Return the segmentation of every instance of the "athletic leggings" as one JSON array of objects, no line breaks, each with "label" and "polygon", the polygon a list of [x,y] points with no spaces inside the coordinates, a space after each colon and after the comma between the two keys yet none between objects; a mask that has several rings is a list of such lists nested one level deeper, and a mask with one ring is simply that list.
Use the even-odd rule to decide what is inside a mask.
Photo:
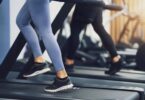
[{"label": "athletic leggings", "polygon": [[118,55],[116,51],[116,50],[115,46],[111,37],[106,31],[102,23],[102,14],[103,8],[89,5],[84,5],[78,4],[77,6],[76,4],[75,12],[74,10],[73,17],[71,23],[71,35],[67,41],[66,47],[65,47],[67,50],[67,58],[72,59],[74,59],[74,55],[78,47],[79,43],[79,36],[81,31],[87,24],[91,23],[95,31],[99,36],[100,37],[102,42],[104,46],[109,52],[112,58],[113,57],[114,57]]},{"label": "athletic leggings", "polygon": [[[55,37],[54,36],[52,32],[51,24],[50,19],[49,2],[49,0],[26,0],[25,4],[24,4],[19,13],[16,21],[19,28],[24,36],[26,40],[30,46],[34,57],[42,56],[42,54],[39,42],[38,37],[36,33],[36,29],[37,30],[38,34],[42,40],[49,55],[54,65],[56,71],[59,71],[64,69],[64,66],[62,60],[61,52]],[[31,25],[30,22],[32,21],[33,22],[36,28],[35,30]]]}]

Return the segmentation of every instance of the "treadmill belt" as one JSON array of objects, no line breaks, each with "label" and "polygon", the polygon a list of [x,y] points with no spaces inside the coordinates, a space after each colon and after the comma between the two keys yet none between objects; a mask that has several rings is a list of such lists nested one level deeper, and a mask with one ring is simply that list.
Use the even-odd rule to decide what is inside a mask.
[{"label": "treadmill belt", "polygon": [[[88,66],[75,66],[74,68],[78,69],[82,69],[83,67],[83,69],[92,70],[96,70],[105,71],[109,69],[105,67],[96,67],[90,66],[92,67]],[[122,69],[121,68],[120,73],[128,73],[137,74],[141,74],[145,75],[145,71],[140,71],[132,69]]]},{"label": "treadmill belt", "polygon": [[0,85],[0,97],[3,98],[19,99],[34,100],[49,100],[47,99],[56,100],[139,100],[140,96],[139,97],[139,93],[131,91],[112,90],[103,89],[87,88],[83,87],[66,91],[59,93],[48,93],[43,90],[46,86],[47,85],[25,84],[13,83],[5,82],[1,82]]},{"label": "treadmill belt", "polygon": [[112,80],[121,81],[134,82],[141,83],[145,83],[145,74],[131,73],[126,73],[126,72],[124,73],[120,72],[116,75],[112,75],[112,76],[104,74],[104,71],[102,70],[96,70],[98,69],[94,70],[96,69],[88,70],[87,68],[83,67],[82,68],[78,67],[80,68],[75,68],[74,71],[69,73],[69,75],[74,76],[80,77],[93,78],[101,79]]}]

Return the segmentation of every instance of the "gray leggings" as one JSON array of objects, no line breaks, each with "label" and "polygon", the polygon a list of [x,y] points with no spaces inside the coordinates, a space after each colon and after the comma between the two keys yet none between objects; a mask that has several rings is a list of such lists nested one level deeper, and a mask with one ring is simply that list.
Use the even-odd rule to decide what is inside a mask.
[{"label": "gray leggings", "polygon": [[[17,19],[16,21],[19,28],[23,34],[26,40],[30,46],[33,54],[35,58],[36,57],[41,56],[42,54],[40,47],[38,36],[37,37],[36,30],[37,30],[38,33],[43,42],[50,57],[55,67],[55,70],[58,71],[63,70],[64,68],[63,61],[62,63],[62,58],[61,54],[60,49],[56,40],[52,32],[51,24],[50,19],[49,2],[49,0],[26,0],[25,4],[24,5],[21,9],[17,17]],[[36,27],[35,31],[34,29],[30,23],[32,20],[33,22]]]}]

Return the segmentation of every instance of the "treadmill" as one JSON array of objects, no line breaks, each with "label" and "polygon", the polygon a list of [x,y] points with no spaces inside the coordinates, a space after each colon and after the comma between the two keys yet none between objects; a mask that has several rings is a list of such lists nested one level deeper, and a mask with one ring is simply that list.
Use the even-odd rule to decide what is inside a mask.
[{"label": "treadmill", "polygon": [[[71,76],[88,78],[97,79],[103,79],[108,80],[119,81],[128,82],[141,83],[145,83],[145,72],[135,71],[126,71],[126,70],[119,72],[115,75],[108,75],[103,72],[107,69],[99,68],[83,67],[75,66],[75,67],[72,72],[71,70],[69,73],[70,77]],[[49,72],[49,74],[54,74],[54,72]]]},{"label": "treadmill", "polygon": [[2,98],[13,99],[17,99],[36,100],[49,100],[47,99],[56,100],[144,100],[144,90],[137,88],[139,89],[128,87],[129,88],[125,87],[124,88],[117,86],[119,87],[113,87],[103,86],[97,85],[93,86],[78,84],[74,84],[77,86],[73,88],[74,89],[64,91],[60,93],[49,93],[44,91],[44,88],[48,85],[50,85],[51,81],[47,82],[42,82],[44,81],[39,82],[30,80],[7,80],[2,81],[1,79],[0,84],[0,97]]},{"label": "treadmill", "polygon": [[[24,99],[33,100],[31,99],[42,100],[48,99],[55,100],[89,100],[103,100],[107,99],[120,100],[144,100],[144,91],[142,88],[138,88],[121,86],[112,87],[108,85],[104,86],[99,84],[93,83],[89,83],[82,85],[83,83],[78,84],[80,83],[75,84],[76,87],[73,89],[69,91],[62,93],[56,93],[52,94],[43,92],[45,91],[42,89],[51,83],[44,84],[46,83],[40,83],[36,81],[26,80],[14,79],[16,80],[7,80],[6,77],[8,73],[11,69],[11,65],[13,65],[20,52],[26,41],[25,40],[24,38],[20,33],[14,44],[8,53],[1,66],[0,67],[0,74],[1,72],[0,79],[0,98],[11,99]],[[71,4],[67,3],[69,4],[64,4],[64,5],[60,11],[60,12],[53,23],[52,26],[54,33],[61,27],[62,23],[69,12],[73,6],[73,4]],[[27,65],[30,64],[31,64],[31,60],[30,59],[29,63],[24,66],[30,67]],[[79,80],[77,81],[79,82],[83,81],[81,80],[83,79]],[[78,76],[78,78],[81,78],[81,76]],[[72,0],[75,1],[79,1],[77,0]],[[43,50],[44,52],[44,47]],[[75,79],[77,78],[76,76]],[[86,77],[85,80],[87,79]],[[116,94],[118,95],[113,95]],[[82,0],[84,1],[86,0]],[[94,0],[90,0],[92,1]]]},{"label": "treadmill", "polygon": [[[7,80],[1,80],[0,85],[1,90],[0,91],[0,97],[6,98],[4,97],[15,99],[39,99],[48,99],[48,98],[52,100],[94,100],[144,100],[144,97],[145,93],[143,88],[145,88],[145,84],[137,84],[125,82],[102,80],[97,79],[93,79],[78,77],[74,77],[72,76],[70,77],[75,86],[73,90],[71,90],[61,93],[56,93],[49,95],[48,94],[51,94],[43,91],[45,90],[43,90],[47,85],[51,84],[55,75],[47,74],[40,75],[36,77],[29,78],[26,80],[24,80],[16,79],[19,73],[17,72],[10,72],[8,76],[7,75]],[[46,96],[45,96],[43,95],[48,95]],[[112,95],[115,94],[117,95]]]}]

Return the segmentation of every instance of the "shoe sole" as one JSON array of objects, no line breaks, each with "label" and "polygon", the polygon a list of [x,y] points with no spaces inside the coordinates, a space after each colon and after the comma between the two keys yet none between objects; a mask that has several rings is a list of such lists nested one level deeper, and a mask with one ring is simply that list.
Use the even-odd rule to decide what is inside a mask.
[{"label": "shoe sole", "polygon": [[105,74],[111,75],[115,75],[116,73],[120,72],[121,69],[118,70],[110,72],[112,71],[105,71]]},{"label": "shoe sole", "polygon": [[33,73],[29,75],[22,75],[27,78],[29,77],[33,77],[38,75],[43,74],[51,70],[49,69],[51,68],[47,68],[40,70]]},{"label": "shoe sole", "polygon": [[71,89],[73,88],[73,84],[71,84],[69,85],[63,86],[57,89],[53,90],[44,89],[44,91],[52,93],[56,93],[57,92],[66,90]]}]

